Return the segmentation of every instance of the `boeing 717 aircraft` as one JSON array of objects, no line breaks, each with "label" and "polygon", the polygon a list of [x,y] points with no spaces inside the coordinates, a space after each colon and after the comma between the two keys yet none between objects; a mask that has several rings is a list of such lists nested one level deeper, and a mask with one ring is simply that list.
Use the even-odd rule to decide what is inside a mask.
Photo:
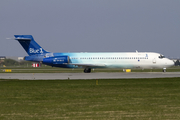
[{"label": "boeing 717 aircraft", "polygon": [[45,50],[40,46],[36,43],[32,36],[33,35],[13,35],[15,36],[15,40],[19,41],[19,42],[28,54],[30,56],[26,56],[25,55],[24,60],[38,62],[54,67],[71,68],[84,68],[84,72],[86,73],[90,73],[91,69],[98,68],[121,68],[123,69],[140,68],[144,69],[149,68],[147,69],[159,68],[166,69],[166,68],[174,65],[174,62],[170,60],[161,54],[157,53],[149,52],[105,52],[83,53],[57,53],[49,52]]}]

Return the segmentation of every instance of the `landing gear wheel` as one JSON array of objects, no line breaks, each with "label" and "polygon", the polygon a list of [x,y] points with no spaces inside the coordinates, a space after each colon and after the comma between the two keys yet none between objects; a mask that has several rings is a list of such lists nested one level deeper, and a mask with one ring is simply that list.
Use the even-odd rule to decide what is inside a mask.
[{"label": "landing gear wheel", "polygon": [[90,73],[91,71],[91,69],[89,68],[85,68],[84,71],[84,73]]}]

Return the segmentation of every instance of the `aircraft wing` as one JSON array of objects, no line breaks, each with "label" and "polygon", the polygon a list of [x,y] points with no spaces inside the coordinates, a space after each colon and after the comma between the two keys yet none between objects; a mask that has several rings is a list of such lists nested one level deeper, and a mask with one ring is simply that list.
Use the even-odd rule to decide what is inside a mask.
[{"label": "aircraft wing", "polygon": [[87,67],[103,67],[107,65],[103,64],[90,64],[78,63],[68,63],[69,65],[73,65]]}]

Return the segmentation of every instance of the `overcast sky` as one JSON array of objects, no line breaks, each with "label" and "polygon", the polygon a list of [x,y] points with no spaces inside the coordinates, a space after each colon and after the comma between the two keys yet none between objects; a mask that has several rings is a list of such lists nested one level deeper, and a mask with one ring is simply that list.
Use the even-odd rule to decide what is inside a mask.
[{"label": "overcast sky", "polygon": [[33,35],[34,39],[45,49],[52,52],[135,52],[136,49],[140,52],[156,52],[161,53],[168,57],[180,57],[180,0],[0,0],[0,56],[27,56],[27,54],[18,42],[14,40],[5,40],[10,37],[13,38],[15,34],[24,34]]}]

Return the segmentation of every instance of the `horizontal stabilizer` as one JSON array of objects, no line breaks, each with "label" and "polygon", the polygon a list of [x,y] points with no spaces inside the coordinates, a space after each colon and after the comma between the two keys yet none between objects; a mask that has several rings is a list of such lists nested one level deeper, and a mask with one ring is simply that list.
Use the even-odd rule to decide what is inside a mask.
[{"label": "horizontal stabilizer", "polygon": [[32,35],[13,35],[15,36],[15,40],[33,40],[33,39]]},{"label": "horizontal stabilizer", "polygon": [[28,38],[15,38],[15,40],[26,40],[30,41],[32,39]]}]

